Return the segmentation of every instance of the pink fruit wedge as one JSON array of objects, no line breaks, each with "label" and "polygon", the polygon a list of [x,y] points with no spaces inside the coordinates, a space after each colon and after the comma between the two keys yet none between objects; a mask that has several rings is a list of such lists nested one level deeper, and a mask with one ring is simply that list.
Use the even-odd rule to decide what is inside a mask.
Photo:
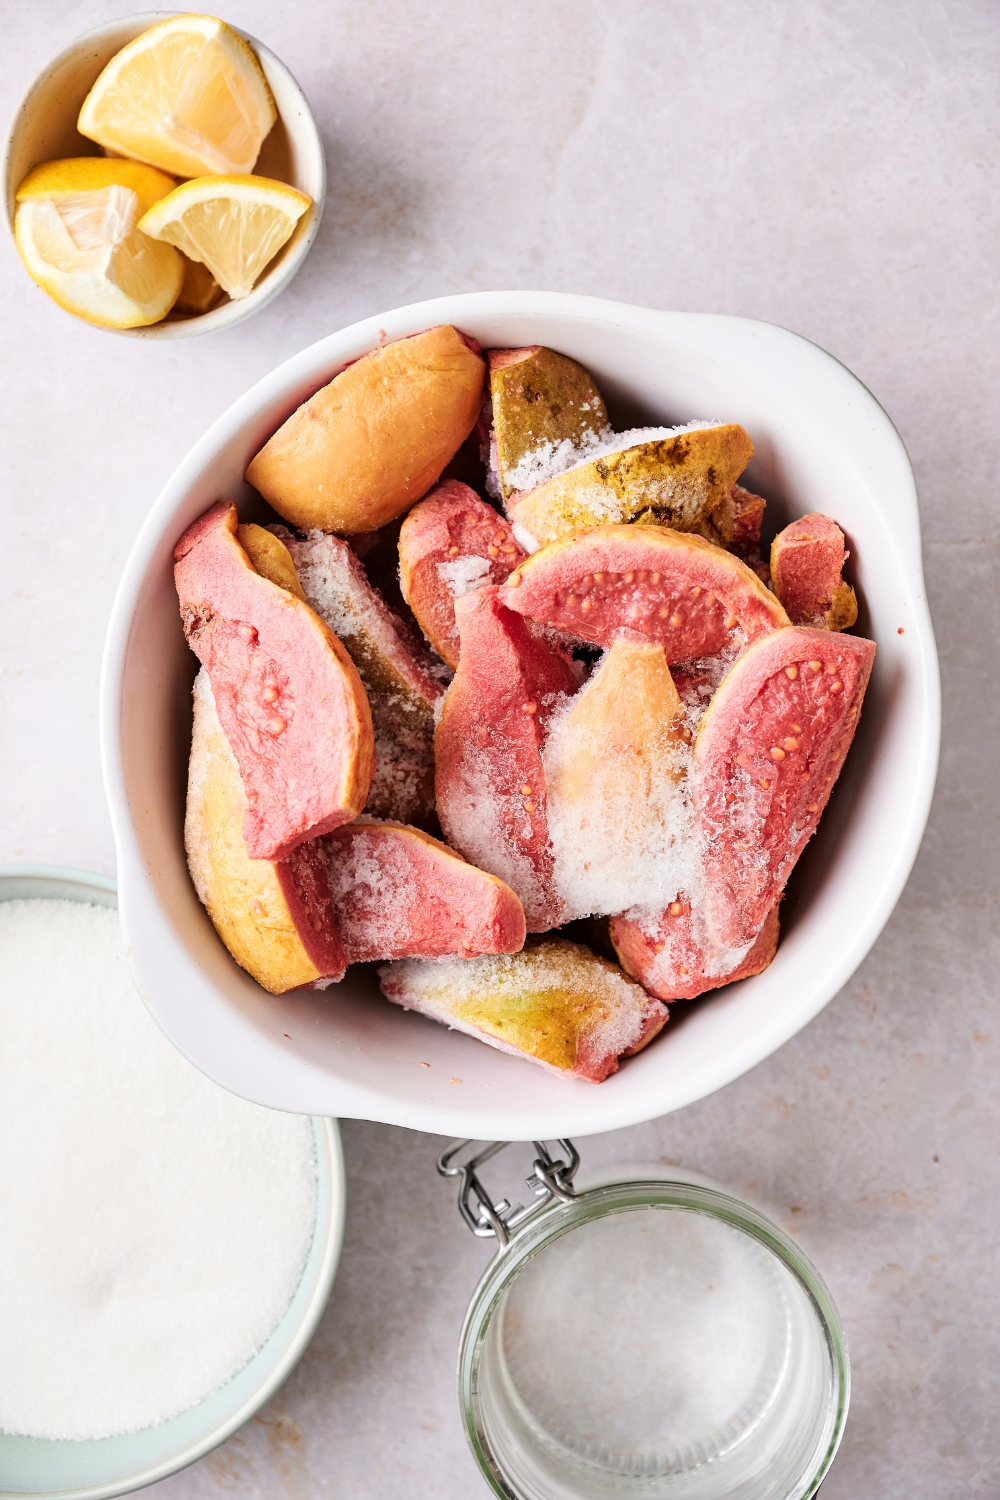
[{"label": "pink fruit wedge", "polygon": [[776,951],[779,931],[778,904],[772,907],[755,942],[741,959],[729,949],[717,949],[699,942],[695,934],[704,924],[693,920],[690,905],[682,896],[664,911],[640,916],[630,913],[610,919],[609,934],[622,967],[651,994],[663,1000],[692,999],[711,990],[760,973],[770,964]]},{"label": "pink fruit wedge", "polygon": [[486,584],[501,584],[526,556],[514,538],[509,522],[481,500],[469,486],[452,479],[438,486],[408,513],[399,536],[399,565],[402,593],[430,644],[450,667],[457,668],[460,648],[454,600]]},{"label": "pink fruit wedge", "polygon": [[524,907],[529,931],[544,931],[561,921],[562,904],[555,891],[552,853],[547,826],[545,784],[540,751],[555,695],[574,693],[578,684],[568,659],[555,648],[530,635],[523,619],[502,606],[497,588],[490,586],[455,601],[462,648],[458,668],[444,705],[435,738],[437,808],[446,839],[475,865],[501,878],[516,892]]},{"label": "pink fruit wedge", "polygon": [[337,922],[349,962],[516,952],[524,945],[526,919],[519,899],[503,881],[471,865],[442,843],[417,829],[396,823],[367,821],[340,827],[324,839]]},{"label": "pink fruit wedge", "polygon": [[604,647],[620,637],[662,643],[670,663],[717,654],[726,649],[739,648],[789,622],[781,604],[744,562],[697,536],[654,525],[608,525],[552,542],[527,559],[511,575],[500,595],[504,605],[530,618]]},{"label": "pink fruit wedge", "polygon": [[848,554],[845,550],[843,532],[834,521],[818,513],[811,513],[791,524],[776,536],[772,544],[770,562],[773,587],[794,624],[814,625],[836,631],[848,628],[857,620],[857,600],[853,589],[840,576]]},{"label": "pink fruit wedge", "polygon": [[667,1008],[623,975],[618,967],[596,956],[589,949],[560,938],[533,945],[514,955],[432,962],[409,959],[380,969],[382,992],[391,1000],[477,1038],[505,1052],[529,1058],[566,1077],[600,1083],[617,1069],[619,1056],[635,1053],[656,1035],[668,1018]]},{"label": "pink fruit wedge", "polygon": [[700,724],[694,750],[697,829],[704,855],[708,930],[714,942],[734,949],[756,940],[768,911],[776,902],[801,851],[817,825],[854,736],[875,653],[873,642],[809,627],[788,627],[759,640],[734,663],[716,692]]},{"label": "pink fruit wedge", "polygon": [[257,573],[236,537],[237,506],[221,501],[185,531],[175,550],[175,579],[186,639],[208,672],[220,722],[236,759],[248,801],[243,831],[250,859],[283,860],[300,844],[355,818],[364,805],[372,778],[374,753],[371,714],[357,670],[336,636],[300,598]]}]

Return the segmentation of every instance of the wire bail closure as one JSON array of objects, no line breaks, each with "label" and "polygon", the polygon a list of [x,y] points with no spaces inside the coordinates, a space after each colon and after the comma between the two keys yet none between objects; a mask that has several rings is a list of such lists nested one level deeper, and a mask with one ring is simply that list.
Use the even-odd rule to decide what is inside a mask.
[{"label": "wire bail closure", "polygon": [[492,1141],[462,1163],[454,1159],[473,1142],[469,1139],[456,1139],[442,1152],[437,1161],[437,1171],[442,1177],[459,1178],[458,1209],[467,1226],[479,1238],[495,1238],[501,1253],[509,1244],[513,1233],[523,1224],[554,1200],[571,1201],[578,1195],[571,1183],[580,1164],[580,1155],[571,1140],[563,1138],[556,1143],[568,1159],[554,1158],[543,1141],[532,1142],[537,1153],[531,1175],[525,1179],[526,1186],[533,1191],[536,1201],[527,1205],[513,1205],[505,1198],[494,1203],[478,1174],[478,1168],[512,1143],[505,1141]]}]

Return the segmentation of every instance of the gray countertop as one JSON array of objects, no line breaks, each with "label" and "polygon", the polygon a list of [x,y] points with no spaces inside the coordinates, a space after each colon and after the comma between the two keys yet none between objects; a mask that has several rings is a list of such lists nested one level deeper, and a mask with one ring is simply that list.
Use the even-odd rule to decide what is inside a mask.
[{"label": "gray countertop", "polygon": [[[821,1266],[844,1316],[855,1369],[852,1413],[824,1497],[923,1500],[1000,1495],[997,1340],[998,870],[998,493],[1000,10],[988,0],[749,0],[427,4],[230,0],[225,17],[267,41],[303,84],[324,132],[331,181],[325,219],[312,255],[293,286],[259,316],[227,334],[170,345],[115,338],[69,319],[29,283],[9,242],[2,250],[2,444],[0,858],[115,870],[99,773],[96,696],[104,628],[119,573],[145,512],[168,475],[206,425],[259,376],[312,340],[362,316],[445,291],[536,287],[600,294],[654,307],[735,313],[784,324],[829,349],[870,387],[898,426],[913,460],[921,496],[928,586],[944,671],[944,739],[939,786],[926,838],[907,890],[873,953],[822,1015],[779,1053],[719,1094],[655,1123],[583,1142],[587,1162],[655,1160],[692,1166],[764,1204]],[[452,1370],[462,1313],[488,1251],[464,1230],[433,1167],[437,1139],[366,1123],[343,1123],[350,1185],[346,1245],[332,1300],[313,1344],[287,1386],[244,1430],[191,1470],[155,1487],[164,1500],[203,1500],[227,1492],[270,1500],[384,1500],[416,1492],[452,1500],[485,1493],[459,1429]],[[4,117],[35,71],[70,37],[123,9],[97,0],[8,8],[0,67]]]}]

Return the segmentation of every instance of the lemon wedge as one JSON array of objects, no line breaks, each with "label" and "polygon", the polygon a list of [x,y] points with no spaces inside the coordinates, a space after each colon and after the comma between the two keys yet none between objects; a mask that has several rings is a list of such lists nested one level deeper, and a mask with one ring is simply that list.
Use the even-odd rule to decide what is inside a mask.
[{"label": "lemon wedge", "polygon": [[140,221],[140,231],[153,238],[177,246],[188,257],[205,265],[231,298],[238,300],[248,295],[262,270],[291,236],[299,219],[312,207],[312,198],[284,183],[260,177],[234,174],[196,178],[180,185],[153,206]]},{"label": "lemon wedge", "polygon": [[212,173],[249,173],[277,114],[272,94],[256,56],[237,32],[215,17],[184,13],[153,26],[120,51],[98,77],[79,112],[78,129],[85,136],[114,151],[186,178]]},{"label": "lemon wedge", "polygon": [[14,229],[17,246],[29,274],[61,307],[94,324],[114,329],[149,325],[163,318],[178,298],[184,277],[184,259],[170,246],[145,236],[136,226],[140,216],[174,187],[173,179],[151,167],[122,160],[91,157],[46,162],[31,170],[17,191]]}]

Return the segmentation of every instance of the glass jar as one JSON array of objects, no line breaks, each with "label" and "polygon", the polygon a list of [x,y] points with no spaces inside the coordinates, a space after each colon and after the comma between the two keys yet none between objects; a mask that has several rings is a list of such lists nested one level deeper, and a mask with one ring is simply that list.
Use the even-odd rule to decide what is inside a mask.
[{"label": "glass jar", "polygon": [[760,1211],[702,1179],[653,1177],[660,1169],[635,1168],[581,1190],[572,1184],[580,1160],[570,1141],[561,1142],[567,1160],[554,1159],[539,1141],[532,1179],[537,1202],[527,1208],[491,1202],[477,1169],[506,1144],[496,1142],[456,1166],[467,1142],[455,1142],[441,1157],[438,1170],[461,1178],[460,1209],[475,1234],[497,1237],[499,1247],[473,1294],[461,1336],[458,1372],[459,1396],[468,1442],[495,1495],[514,1500],[803,1500],[817,1492],[841,1439],[849,1400],[849,1361],[840,1319],[821,1276],[795,1243]]}]

